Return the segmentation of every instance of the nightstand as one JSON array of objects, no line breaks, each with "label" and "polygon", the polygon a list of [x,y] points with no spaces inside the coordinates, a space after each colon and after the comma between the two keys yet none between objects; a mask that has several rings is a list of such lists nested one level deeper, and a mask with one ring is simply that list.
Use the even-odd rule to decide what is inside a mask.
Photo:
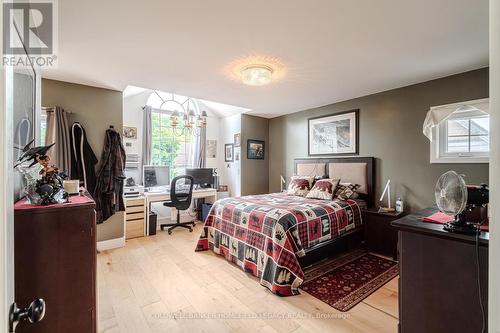
[{"label": "nightstand", "polygon": [[392,227],[390,223],[404,216],[405,212],[378,212],[378,208],[371,208],[362,211],[363,213],[363,222],[365,226],[365,244],[367,251],[389,256],[392,256],[396,261],[397,257],[397,248],[398,236],[396,228]]}]

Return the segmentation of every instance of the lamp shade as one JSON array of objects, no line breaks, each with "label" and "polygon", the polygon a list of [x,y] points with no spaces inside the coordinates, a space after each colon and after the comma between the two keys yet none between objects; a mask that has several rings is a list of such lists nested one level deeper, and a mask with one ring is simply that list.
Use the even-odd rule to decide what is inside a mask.
[{"label": "lamp shade", "polygon": [[260,86],[269,84],[272,80],[273,71],[270,67],[263,65],[251,65],[246,67],[241,70],[241,78],[243,83],[248,85],[255,86]]}]

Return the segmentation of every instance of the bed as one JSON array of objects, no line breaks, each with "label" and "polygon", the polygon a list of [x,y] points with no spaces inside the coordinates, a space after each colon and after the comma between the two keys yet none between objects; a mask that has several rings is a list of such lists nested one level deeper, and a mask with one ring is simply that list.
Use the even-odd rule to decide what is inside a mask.
[{"label": "bed", "polygon": [[294,161],[295,168],[294,173],[300,175],[311,175],[321,177],[329,176],[360,184],[360,198],[356,200],[318,200],[278,193],[221,199],[215,202],[205,222],[204,227],[196,248],[197,251],[212,250],[260,279],[260,283],[276,294],[282,296],[296,295],[304,279],[303,266],[320,259],[326,254],[332,254],[334,248],[346,240],[361,239],[362,231],[362,214],[361,203],[369,207],[373,201],[372,187],[373,158],[298,159]]}]

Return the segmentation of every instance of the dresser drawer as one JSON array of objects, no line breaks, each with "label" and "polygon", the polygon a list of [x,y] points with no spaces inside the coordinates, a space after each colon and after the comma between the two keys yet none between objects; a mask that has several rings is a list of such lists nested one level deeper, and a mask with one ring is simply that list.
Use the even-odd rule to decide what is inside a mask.
[{"label": "dresser drawer", "polygon": [[145,212],[139,212],[137,213],[126,213],[126,221],[134,220],[139,219],[144,219],[145,214],[143,213]]},{"label": "dresser drawer", "polygon": [[143,237],[144,235],[144,219],[140,219],[142,220],[127,221],[126,224],[126,239],[129,239],[139,237]]},{"label": "dresser drawer", "polygon": [[144,206],[144,199],[142,198],[138,199],[126,199],[125,202],[126,207],[135,206]]},{"label": "dresser drawer", "polygon": [[127,214],[132,213],[136,213],[140,212],[144,213],[144,206],[129,206],[131,207],[126,207],[126,211],[125,211]]}]

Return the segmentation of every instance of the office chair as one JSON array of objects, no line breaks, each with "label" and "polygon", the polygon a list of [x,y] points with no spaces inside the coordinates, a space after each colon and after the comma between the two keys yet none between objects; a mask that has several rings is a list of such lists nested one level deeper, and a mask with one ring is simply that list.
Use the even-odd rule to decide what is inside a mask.
[{"label": "office chair", "polygon": [[172,230],[178,227],[188,228],[191,233],[192,229],[191,225],[194,226],[195,222],[194,221],[186,222],[180,222],[180,211],[189,209],[192,199],[193,187],[194,181],[193,177],[186,175],[182,175],[174,178],[171,183],[170,194],[170,200],[163,203],[164,206],[169,207],[176,208],[177,214],[176,223],[161,224],[160,227],[163,231],[165,227],[169,227],[168,230],[168,234],[171,234]]}]

